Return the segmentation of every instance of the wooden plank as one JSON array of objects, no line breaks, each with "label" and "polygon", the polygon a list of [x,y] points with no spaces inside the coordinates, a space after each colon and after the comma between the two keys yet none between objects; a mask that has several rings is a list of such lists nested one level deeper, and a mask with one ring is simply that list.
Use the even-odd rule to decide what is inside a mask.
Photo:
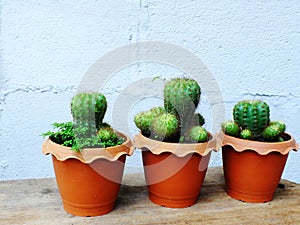
[{"label": "wooden plank", "polygon": [[143,174],[136,174],[126,175],[120,192],[115,210],[108,214],[97,217],[75,217],[66,213],[63,209],[58,190],[54,179],[22,180],[0,182],[0,224],[85,224],[192,224],[294,224],[300,224],[300,185],[286,180],[281,180],[281,188],[277,189],[273,202],[256,204],[250,203],[244,203],[231,198],[224,192],[225,186],[221,167],[218,168],[209,168],[198,203],[192,207],[181,209],[171,209],[158,206],[149,201],[147,197],[147,190],[143,176]]}]

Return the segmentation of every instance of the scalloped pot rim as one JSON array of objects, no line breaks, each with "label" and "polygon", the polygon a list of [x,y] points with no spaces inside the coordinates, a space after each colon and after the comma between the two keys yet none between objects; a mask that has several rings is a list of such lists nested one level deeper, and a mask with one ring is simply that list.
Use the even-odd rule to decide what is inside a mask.
[{"label": "scalloped pot rim", "polygon": [[291,150],[297,151],[299,149],[299,145],[297,144],[295,140],[289,133],[284,133],[290,136],[290,139],[286,141],[282,142],[264,142],[254,141],[242,139],[227,135],[222,131],[216,135],[217,141],[222,146],[228,145],[232,147],[237,151],[240,152],[248,150],[251,150],[256,152],[261,155],[266,155],[272,152],[278,152],[284,155],[288,154]]},{"label": "scalloped pot rim", "polygon": [[217,147],[217,143],[214,137],[209,141],[204,143],[194,143],[190,144],[182,143],[172,143],[159,141],[148,138],[139,133],[139,134],[135,135],[134,138],[134,143],[135,147],[140,149],[145,148],[149,149],[152,153],[158,155],[162,153],[167,152],[172,153],[179,157],[183,157],[191,153],[197,153],[202,156],[205,156],[209,154],[212,150],[214,151],[218,151],[216,147]]},{"label": "scalloped pot rim", "polygon": [[54,142],[49,138],[45,140],[42,146],[42,151],[45,155],[50,154],[54,155],[58,161],[64,161],[68,159],[78,159],[83,163],[88,164],[98,159],[106,159],[110,161],[117,161],[120,156],[125,155],[133,155],[134,147],[132,142],[128,136],[120,132],[116,133],[126,139],[126,141],[120,145],[112,147],[102,148],[86,148],[79,152],[74,151],[69,147],[63,146],[58,144]]}]

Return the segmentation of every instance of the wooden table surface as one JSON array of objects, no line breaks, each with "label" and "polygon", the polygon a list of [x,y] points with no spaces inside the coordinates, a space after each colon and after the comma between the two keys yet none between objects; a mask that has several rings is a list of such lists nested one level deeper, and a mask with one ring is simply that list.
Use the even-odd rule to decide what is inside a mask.
[{"label": "wooden table surface", "polygon": [[57,187],[54,179],[37,179],[10,181],[4,181],[0,182],[0,224],[24,224],[28,225],[39,224],[47,225],[50,224],[81,224],[180,224],[254,224],[274,224],[279,225],[296,224],[300,224],[300,184],[293,183],[282,179],[272,202],[255,204],[251,203],[245,203],[231,198],[224,191],[224,180],[221,167],[216,168],[209,168],[198,202],[194,206],[182,209],[173,209],[161,207],[154,204],[147,198],[147,190],[143,176],[143,174],[129,174],[124,176],[123,183],[119,195],[115,209],[108,214],[97,217],[76,217],[66,213],[63,208]]}]

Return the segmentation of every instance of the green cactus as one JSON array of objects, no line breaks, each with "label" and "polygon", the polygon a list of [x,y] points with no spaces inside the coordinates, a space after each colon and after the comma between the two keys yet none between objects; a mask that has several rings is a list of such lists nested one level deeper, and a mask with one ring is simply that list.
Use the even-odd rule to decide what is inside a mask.
[{"label": "green cactus", "polygon": [[253,135],[251,131],[252,130],[246,129],[245,129],[241,131],[239,136],[241,137],[239,138],[251,140],[253,139]]},{"label": "green cactus", "polygon": [[262,138],[266,141],[278,141],[278,137],[283,133],[285,129],[285,125],[281,122],[275,122],[277,123],[273,123],[267,127],[265,129],[262,133]]},{"label": "green cactus", "polygon": [[159,115],[165,112],[165,110],[161,107],[155,107],[147,111],[141,112],[137,114],[134,118],[134,121],[137,127],[141,130],[142,134],[148,137],[151,135],[151,124],[154,119]]},{"label": "green cactus", "polygon": [[208,141],[209,137],[209,133],[202,127],[200,126],[194,126],[188,131],[185,139],[184,140],[188,142],[194,142],[199,143]]},{"label": "green cactus", "polygon": [[196,80],[185,78],[175,78],[166,83],[164,89],[164,106],[166,111],[175,115],[177,115],[180,120],[183,120],[190,117],[194,114],[196,108],[197,108],[200,98],[201,90],[199,85]]},{"label": "green cactus", "polygon": [[104,147],[109,147],[118,145],[123,143],[124,141],[124,139],[123,138],[118,136],[114,130],[110,127],[102,127],[104,128],[100,128],[97,134],[97,138],[101,141],[101,146]]},{"label": "green cactus", "polygon": [[239,125],[242,129],[249,129],[253,134],[255,138],[260,136],[264,130],[269,124],[270,121],[269,116],[270,112],[269,111],[269,107],[266,102],[265,102],[257,100],[253,101],[243,101],[239,102],[235,105],[233,110],[234,122]]},{"label": "green cactus", "polygon": [[269,125],[277,125],[278,126],[281,133],[284,133],[286,129],[286,126],[284,122],[280,121],[274,121],[269,123],[271,124]]},{"label": "green cactus", "polygon": [[[285,132],[286,126],[282,121],[270,122],[270,117],[269,119],[270,112],[268,104],[266,102],[257,100],[251,101],[243,101],[239,102],[234,106],[233,113],[234,121],[235,125],[231,122],[225,122],[222,124],[222,128],[225,133],[229,135],[237,137],[238,136],[243,139],[246,139],[260,141],[276,141],[280,142],[285,140],[283,133]],[[239,134],[237,133],[238,127],[241,131]]]},{"label": "green cactus", "polygon": [[237,124],[232,121],[226,121],[222,123],[222,129],[224,133],[231,136],[238,137],[240,132],[240,128]]},{"label": "green cactus", "polygon": [[167,141],[171,141],[178,140],[179,127],[179,123],[178,120],[175,115],[174,115],[170,113],[164,113],[159,115],[152,121],[151,126],[154,132],[154,135],[155,139]]},{"label": "green cactus", "polygon": [[184,134],[194,126],[202,126],[205,121],[203,116],[195,111],[199,103],[201,91],[199,84],[195,80],[187,78],[175,78],[166,83],[164,89],[164,108],[160,107],[157,107],[149,111],[139,113],[135,116],[134,121],[137,126],[141,131],[144,136],[164,141],[173,142],[184,142],[185,138]]},{"label": "green cactus", "polygon": [[285,140],[283,137],[279,136],[277,142],[284,142]]},{"label": "green cactus", "polygon": [[100,128],[97,134],[98,138],[103,142],[106,142],[110,140],[112,141],[116,141],[118,139],[117,135],[113,129],[109,127],[104,127],[106,128]]},{"label": "green cactus", "polygon": [[106,111],[107,109],[107,102],[105,96],[102,94],[94,92],[90,92],[92,93],[80,93],[76,95],[72,98],[71,105],[71,112],[73,117],[74,123],[77,126],[81,126],[86,127],[88,128],[90,133],[95,133],[95,130],[96,132],[98,128],[100,128]]}]

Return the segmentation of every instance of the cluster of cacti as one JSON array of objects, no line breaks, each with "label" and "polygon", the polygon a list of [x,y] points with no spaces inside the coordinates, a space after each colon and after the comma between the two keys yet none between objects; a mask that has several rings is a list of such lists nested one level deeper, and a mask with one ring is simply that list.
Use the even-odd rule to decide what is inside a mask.
[{"label": "cluster of cacti", "polygon": [[[73,117],[74,131],[75,138],[79,141],[86,142],[86,138],[92,138],[93,142],[97,142],[102,143],[106,147],[115,145],[120,141],[115,131],[111,128],[109,124],[102,122],[107,109],[107,102],[105,97],[103,94],[95,92],[89,93],[80,93],[76,95],[72,98],[71,105],[71,112]],[[81,145],[80,143],[77,144]]]},{"label": "cluster of cacti", "polygon": [[210,134],[201,126],[205,123],[203,116],[195,111],[199,103],[201,91],[199,84],[195,80],[186,78],[176,78],[166,82],[164,89],[164,107],[157,107],[153,108],[148,111],[140,112],[135,116],[134,121],[137,126],[141,131],[144,136],[163,141],[170,142],[204,142],[208,140]]},{"label": "cluster of cacti", "polygon": [[282,121],[276,122],[270,122],[270,110],[268,105],[266,102],[258,100],[254,100],[252,101],[243,101],[239,102],[234,106],[233,111],[233,115],[234,121],[227,121],[222,124],[222,129],[224,133],[228,135],[245,139],[261,141],[284,141],[283,134],[285,131],[285,125]]}]

